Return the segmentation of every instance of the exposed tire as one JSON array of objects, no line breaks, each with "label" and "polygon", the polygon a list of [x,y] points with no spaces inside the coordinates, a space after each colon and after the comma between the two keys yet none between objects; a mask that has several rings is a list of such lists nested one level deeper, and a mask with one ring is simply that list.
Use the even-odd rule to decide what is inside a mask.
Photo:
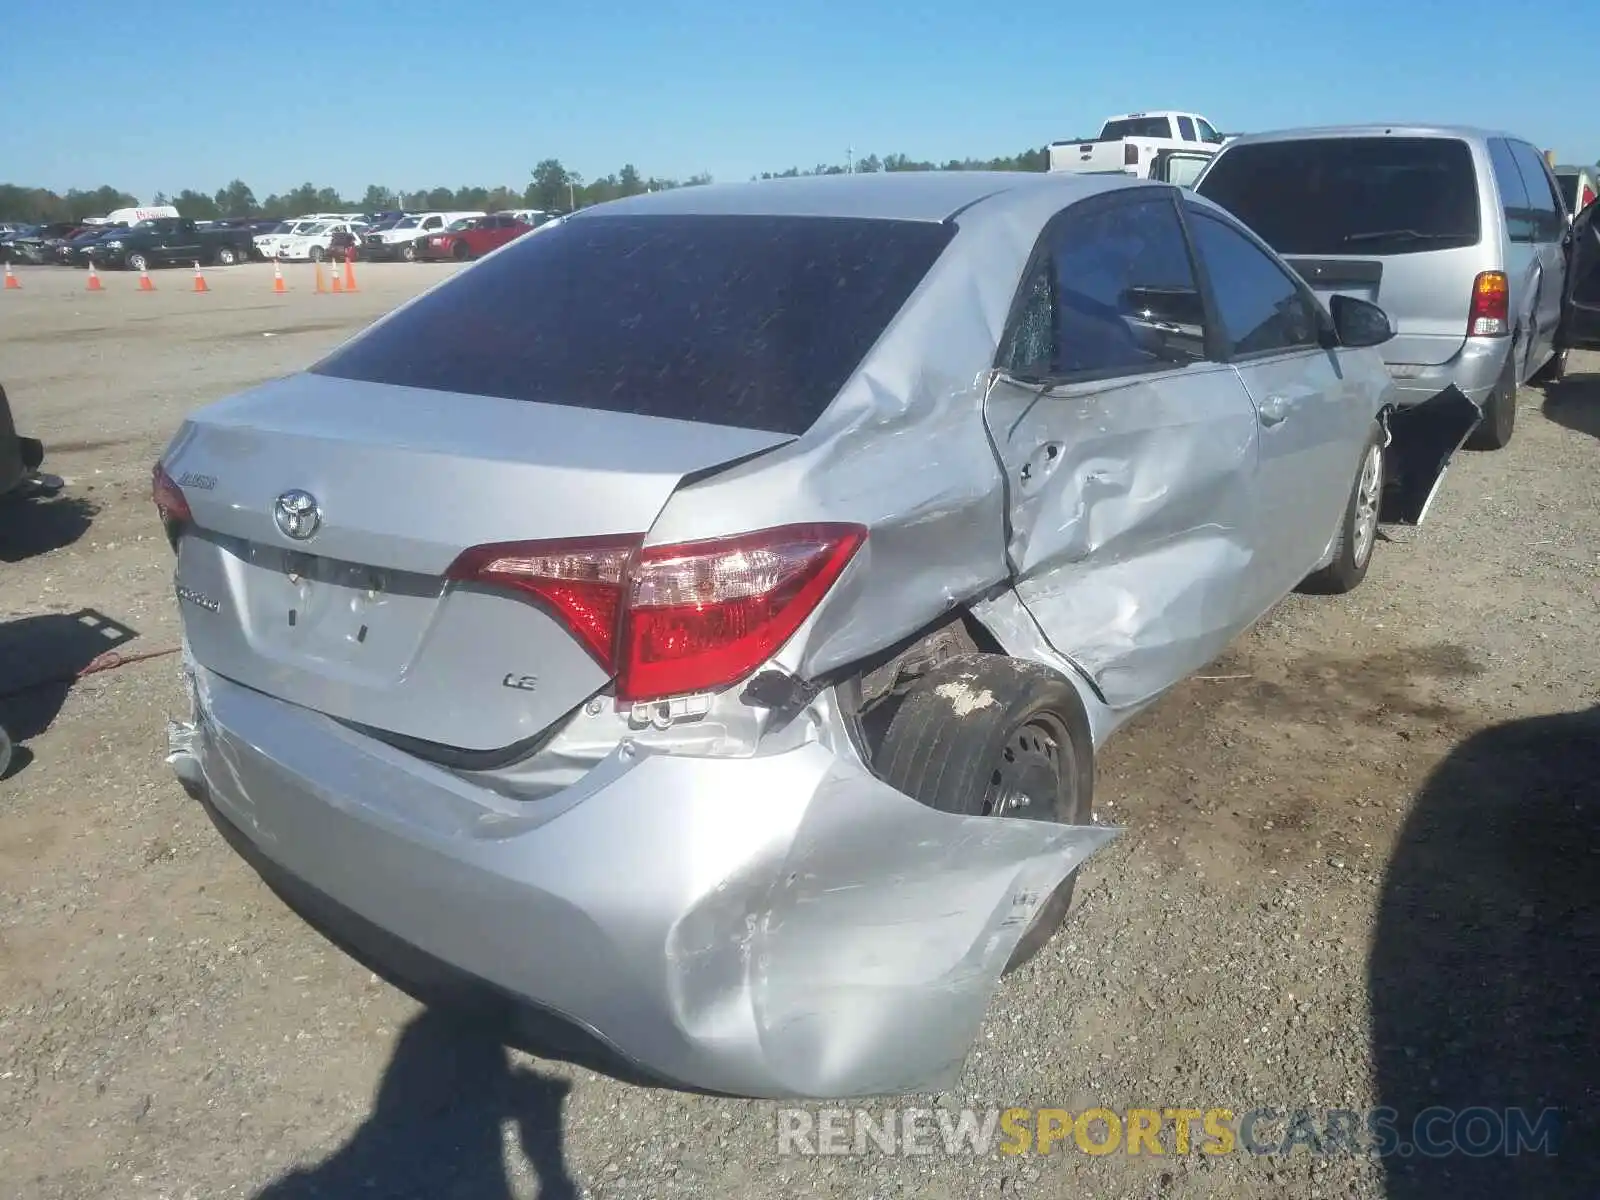
[{"label": "exposed tire", "polygon": [[[993,654],[966,654],[946,661],[919,678],[899,706],[875,754],[875,771],[886,783],[939,811],[963,815],[992,815],[1080,824],[1091,823],[1094,774],[1093,747],[1087,716],[1075,689],[1066,679],[1042,666]],[[1077,873],[1072,873],[1041,906],[1003,969],[1008,975],[1034,957],[1060,927],[1070,907]]]},{"label": "exposed tire", "polygon": [[1474,451],[1489,451],[1503,449],[1511,441],[1515,425],[1517,385],[1516,380],[1516,365],[1519,348],[1514,345],[1508,354],[1502,373],[1484,407],[1484,418],[1465,443],[1465,448]]},{"label": "exposed tire", "polygon": [[1384,486],[1383,430],[1375,424],[1364,447],[1339,528],[1333,558],[1329,564],[1306,578],[1298,590],[1315,594],[1342,594],[1354,590],[1365,578],[1375,550]]},{"label": "exposed tire", "polygon": [[220,246],[215,253],[215,262],[221,266],[233,266],[238,260],[238,254],[234,248],[227,246]]},{"label": "exposed tire", "polygon": [[129,270],[134,271],[147,271],[149,263],[145,254],[135,252],[128,255],[126,259],[126,265]]},{"label": "exposed tire", "polygon": [[418,260],[418,252],[415,243],[406,243],[402,249],[401,254],[402,259],[407,262],[414,262]]},{"label": "exposed tire", "polygon": [[1562,382],[1566,377],[1569,351],[1563,350],[1554,354],[1530,379],[1531,383],[1542,385],[1558,383]]},{"label": "exposed tire", "polygon": [[462,241],[458,241],[453,244],[451,252],[453,259],[458,262],[466,262],[470,256],[470,250],[466,243]]},{"label": "exposed tire", "polygon": [[14,744],[9,733],[4,727],[0,725],[0,780],[4,779],[9,772],[14,754]]},{"label": "exposed tire", "polygon": [[312,246],[309,251],[310,262],[319,263],[323,261],[324,257],[324,252],[322,247],[318,246]]}]

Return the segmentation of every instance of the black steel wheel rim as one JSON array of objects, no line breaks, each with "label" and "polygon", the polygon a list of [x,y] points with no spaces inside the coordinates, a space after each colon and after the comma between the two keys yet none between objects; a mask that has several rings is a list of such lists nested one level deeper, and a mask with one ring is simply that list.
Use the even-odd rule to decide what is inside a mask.
[{"label": "black steel wheel rim", "polygon": [[1047,820],[1060,820],[1058,809],[1071,761],[1070,740],[1062,722],[1048,712],[1034,715],[1010,732],[991,769],[981,809],[982,815]]}]

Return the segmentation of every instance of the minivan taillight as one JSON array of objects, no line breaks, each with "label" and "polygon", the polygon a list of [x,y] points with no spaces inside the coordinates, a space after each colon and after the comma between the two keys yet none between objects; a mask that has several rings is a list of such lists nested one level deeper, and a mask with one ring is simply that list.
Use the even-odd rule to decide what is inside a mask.
[{"label": "minivan taillight", "polygon": [[1474,281],[1469,316],[1468,336],[1504,336],[1509,334],[1509,288],[1507,276],[1498,270],[1478,273]]},{"label": "minivan taillight", "polygon": [[629,703],[722,689],[738,682],[771,657],[813,613],[868,536],[864,526],[840,524],[800,524],[705,541],[640,548],[641,536],[483,546],[465,551],[447,571],[449,579],[511,588],[542,602],[574,632],[602,666],[616,675],[617,700]]}]

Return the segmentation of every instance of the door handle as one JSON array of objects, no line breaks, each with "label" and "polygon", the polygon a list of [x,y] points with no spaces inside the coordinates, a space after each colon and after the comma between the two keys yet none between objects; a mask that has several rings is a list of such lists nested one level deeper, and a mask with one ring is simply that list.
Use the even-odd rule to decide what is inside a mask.
[{"label": "door handle", "polygon": [[1287,403],[1284,397],[1277,395],[1267,397],[1258,406],[1259,421],[1266,426],[1273,426],[1283,421],[1287,415]]}]

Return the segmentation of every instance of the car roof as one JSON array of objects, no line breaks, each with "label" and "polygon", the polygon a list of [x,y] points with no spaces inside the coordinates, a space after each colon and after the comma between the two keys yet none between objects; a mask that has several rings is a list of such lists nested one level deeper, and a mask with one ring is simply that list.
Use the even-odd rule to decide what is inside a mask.
[{"label": "car roof", "polygon": [[1528,140],[1507,131],[1460,125],[1389,123],[1370,123],[1357,125],[1313,126],[1241,134],[1225,144],[1223,151],[1241,145],[1289,141],[1361,137],[1429,137],[1486,140],[1490,138],[1510,138],[1521,141]]},{"label": "car roof", "polygon": [[844,217],[941,222],[981,203],[987,211],[1016,204],[1028,207],[1044,199],[1062,206],[1084,197],[1121,187],[1149,185],[1121,173],[1111,175],[1035,172],[966,171],[955,170],[857,173],[687,186],[625,198],[579,210],[572,219],[628,215],[750,215]]}]

